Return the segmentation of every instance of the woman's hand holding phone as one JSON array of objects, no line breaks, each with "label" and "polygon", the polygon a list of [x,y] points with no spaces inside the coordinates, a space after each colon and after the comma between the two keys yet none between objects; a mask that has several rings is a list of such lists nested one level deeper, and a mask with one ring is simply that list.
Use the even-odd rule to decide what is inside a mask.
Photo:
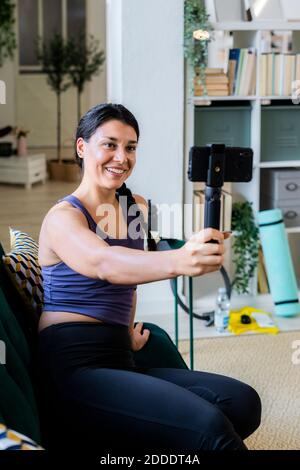
[{"label": "woman's hand holding phone", "polygon": [[221,232],[218,230],[210,228],[206,228],[192,235],[182,248],[178,249],[178,260],[179,264],[178,268],[181,275],[194,276],[198,276],[219,270],[223,264],[225,250],[224,241],[230,237],[231,232]]}]

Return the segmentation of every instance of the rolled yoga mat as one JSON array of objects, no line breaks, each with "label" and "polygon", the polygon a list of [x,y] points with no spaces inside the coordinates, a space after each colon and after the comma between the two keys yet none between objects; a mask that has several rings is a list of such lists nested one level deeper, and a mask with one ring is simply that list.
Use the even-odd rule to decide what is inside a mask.
[{"label": "rolled yoga mat", "polygon": [[298,296],[298,288],[295,274],[291,256],[290,249],[284,223],[281,209],[272,209],[258,212],[258,219],[261,243],[263,251],[270,290],[275,306],[275,314],[279,316],[296,316],[300,311],[300,306]]}]

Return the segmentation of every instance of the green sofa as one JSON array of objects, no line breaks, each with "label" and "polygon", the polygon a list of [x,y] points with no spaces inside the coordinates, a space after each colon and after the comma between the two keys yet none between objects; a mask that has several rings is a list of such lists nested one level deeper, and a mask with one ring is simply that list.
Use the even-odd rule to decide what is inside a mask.
[{"label": "green sofa", "polygon": [[[37,334],[37,319],[30,315],[22,303],[22,299],[7,273],[2,261],[3,249],[0,242],[0,341],[5,344],[6,354],[5,362],[0,360],[0,423],[4,424],[9,428],[26,435],[44,447],[45,440],[41,429],[47,429],[47,423],[41,423],[41,416],[39,404],[37,383],[35,375],[35,357]],[[156,367],[188,368],[185,362],[167,332],[154,323],[144,323],[144,328],[150,329],[151,333],[147,344],[139,351],[134,353],[137,365],[143,367],[151,366]]]}]

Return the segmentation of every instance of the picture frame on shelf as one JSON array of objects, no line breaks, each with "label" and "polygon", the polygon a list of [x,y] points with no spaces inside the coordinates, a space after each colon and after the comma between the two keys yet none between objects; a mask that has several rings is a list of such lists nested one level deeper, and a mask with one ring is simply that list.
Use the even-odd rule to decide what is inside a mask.
[{"label": "picture frame on shelf", "polygon": [[289,22],[296,21],[300,21],[300,4],[299,0],[281,0],[281,4],[283,13],[283,17],[285,21],[291,21]]},{"label": "picture frame on shelf", "polygon": [[245,8],[247,13],[251,18],[252,21],[273,21],[275,20],[280,21],[284,21],[284,16],[282,6],[282,0],[245,0]]}]

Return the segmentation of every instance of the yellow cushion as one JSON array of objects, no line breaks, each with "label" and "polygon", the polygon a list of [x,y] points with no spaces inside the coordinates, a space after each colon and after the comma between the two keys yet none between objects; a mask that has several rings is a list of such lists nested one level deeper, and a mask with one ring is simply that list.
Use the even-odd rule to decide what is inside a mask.
[{"label": "yellow cushion", "polygon": [[13,430],[7,428],[4,424],[0,423],[0,451],[3,450],[45,450],[32,440],[26,436],[20,433]]}]

